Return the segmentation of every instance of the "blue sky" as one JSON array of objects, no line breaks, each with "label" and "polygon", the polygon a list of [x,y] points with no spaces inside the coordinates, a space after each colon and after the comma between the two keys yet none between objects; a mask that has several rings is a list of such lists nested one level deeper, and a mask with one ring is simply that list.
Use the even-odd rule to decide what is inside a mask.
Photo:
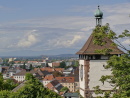
[{"label": "blue sky", "polygon": [[[14,0],[10,1],[4,0],[0,0],[0,35],[1,33],[0,40],[0,56],[35,56],[47,54],[51,55],[58,54],[73,54],[77,52],[83,45],[89,36],[92,32],[92,30],[95,26],[95,22],[94,13],[97,8],[98,5],[100,5],[100,9],[102,10],[104,15],[103,18],[103,25],[107,23],[109,23],[112,29],[113,30],[118,34],[119,34],[125,29],[126,29],[130,30],[130,16],[129,18],[130,10],[130,0]],[[123,39],[125,40],[121,40],[124,45],[129,48],[128,45],[130,43],[130,39]]]}]

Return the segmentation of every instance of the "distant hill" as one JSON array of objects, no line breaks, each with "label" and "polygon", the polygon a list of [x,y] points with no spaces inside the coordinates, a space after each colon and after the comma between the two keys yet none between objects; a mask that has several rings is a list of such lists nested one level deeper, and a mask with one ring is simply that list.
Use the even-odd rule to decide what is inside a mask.
[{"label": "distant hill", "polygon": [[58,55],[47,55],[33,56],[4,56],[1,58],[11,58],[24,59],[39,59],[49,57],[49,59],[65,59],[74,58],[78,58],[78,55],[74,54],[60,54]]}]

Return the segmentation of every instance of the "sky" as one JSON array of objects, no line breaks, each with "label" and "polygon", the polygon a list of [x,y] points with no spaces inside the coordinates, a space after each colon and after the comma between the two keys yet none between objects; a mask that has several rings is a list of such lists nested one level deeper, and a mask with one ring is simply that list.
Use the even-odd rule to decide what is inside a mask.
[{"label": "sky", "polygon": [[[9,0],[0,0],[0,52],[0,56],[32,56],[47,55],[70,54],[75,54],[84,44],[88,38],[96,24],[96,21],[94,15],[98,5],[100,5],[100,8],[103,13],[103,16],[102,25],[109,23],[112,30],[118,34],[120,34],[124,29],[130,30],[130,0]],[[130,39],[124,39],[120,42],[128,48],[128,44],[130,43]]]}]

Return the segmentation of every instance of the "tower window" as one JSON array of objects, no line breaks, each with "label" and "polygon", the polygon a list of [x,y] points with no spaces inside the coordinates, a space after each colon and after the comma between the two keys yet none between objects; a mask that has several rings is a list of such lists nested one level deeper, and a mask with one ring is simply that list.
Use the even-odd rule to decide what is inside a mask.
[{"label": "tower window", "polygon": [[95,59],[99,60],[100,58],[101,60],[101,55],[95,55]]}]

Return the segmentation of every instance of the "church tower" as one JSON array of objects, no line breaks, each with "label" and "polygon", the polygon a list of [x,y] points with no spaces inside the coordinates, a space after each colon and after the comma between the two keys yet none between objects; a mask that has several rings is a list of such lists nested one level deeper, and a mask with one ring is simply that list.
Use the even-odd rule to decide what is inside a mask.
[{"label": "church tower", "polygon": [[[98,84],[102,90],[112,90],[112,87],[107,82],[103,84],[99,81],[102,75],[110,75],[111,73],[111,71],[107,69],[106,69],[103,67],[107,64],[107,60],[109,60],[109,57],[113,55],[116,55],[123,54],[123,52],[115,46],[111,46],[111,44],[114,42],[111,39],[105,38],[106,44],[102,46],[96,45],[93,42],[94,38],[92,34],[90,36],[84,45],[76,54],[80,55],[79,56],[79,78],[80,90],[80,94],[85,98],[97,97],[96,96],[94,93],[94,91],[93,87],[96,87]],[[98,8],[95,13],[96,22],[96,26],[101,26],[102,22],[103,14],[98,5]],[[105,55],[97,53],[95,53],[95,50],[106,49],[106,47],[113,50],[109,55]]]}]

